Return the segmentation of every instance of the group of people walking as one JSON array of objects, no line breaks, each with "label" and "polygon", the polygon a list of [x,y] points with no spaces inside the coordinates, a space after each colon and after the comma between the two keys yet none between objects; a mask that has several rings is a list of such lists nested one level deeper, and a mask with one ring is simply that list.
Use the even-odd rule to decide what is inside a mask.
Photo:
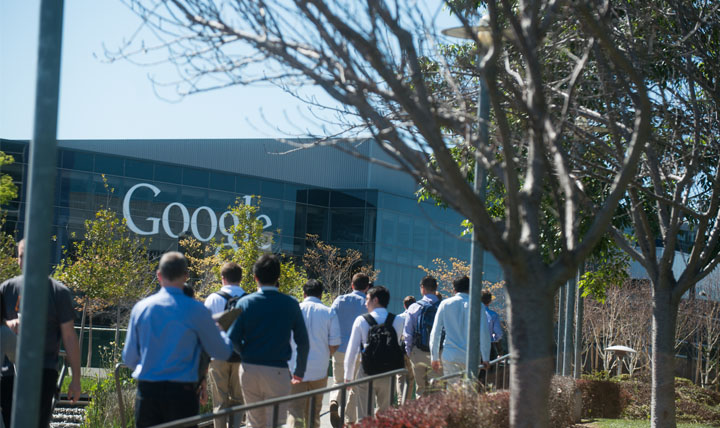
[{"label": "group of people walking", "polygon": [[[481,343],[467,344],[469,278],[463,277],[454,280],[454,296],[440,301],[436,279],[428,275],[420,283],[421,299],[416,301],[411,295],[404,299],[405,312],[395,315],[387,311],[391,296],[387,287],[372,285],[367,275],[359,273],[352,277],[350,293],[338,296],[329,308],[322,303],[323,283],[310,278],[304,286],[302,303],[278,290],[282,264],[276,255],[262,255],[254,265],[252,273],[258,291],[248,294],[240,285],[244,272],[237,263],[226,263],[221,267],[222,288],[201,302],[192,298],[186,285],[188,274],[188,261],[180,252],[168,252],[161,257],[157,277],[161,287],[158,292],[138,302],[132,309],[122,356],[137,382],[135,409],[135,426],[146,427],[199,414],[199,405],[211,394],[215,413],[226,408],[325,388],[328,383],[328,365],[331,360],[334,384],[338,385],[404,367],[408,368],[409,390],[419,396],[427,393],[429,380],[440,375],[463,370],[467,346],[478,346],[483,363],[489,361],[491,344],[503,338],[497,315],[485,307],[486,315],[481,317]],[[75,401],[79,395],[79,350],[69,289],[51,280],[49,332],[46,342],[47,367],[44,377],[40,428],[48,427],[52,397],[55,392],[57,354],[60,338],[64,343],[73,375],[68,395]],[[375,409],[368,409],[368,386],[363,383],[347,389],[345,395],[338,389],[330,394],[330,421],[335,428],[355,421],[391,405],[390,376],[373,382]],[[278,424],[303,428],[313,417],[315,426],[320,426],[321,395],[314,400],[296,400],[280,408]],[[0,285],[3,328],[17,332],[20,276]],[[6,371],[13,363],[4,357],[1,403],[4,424],[9,427],[13,380]],[[270,427],[272,422],[272,405],[247,411],[247,427]],[[214,418],[215,428],[228,426],[231,419],[225,415]],[[229,314],[234,317],[229,324],[215,321]],[[483,298],[487,305],[493,297],[487,293]],[[344,405],[345,421],[339,416]]]}]

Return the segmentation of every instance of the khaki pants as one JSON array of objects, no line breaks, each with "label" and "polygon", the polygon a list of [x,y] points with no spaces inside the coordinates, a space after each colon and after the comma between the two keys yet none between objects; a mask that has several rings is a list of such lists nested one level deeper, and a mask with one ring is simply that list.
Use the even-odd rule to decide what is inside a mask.
[{"label": "khaki pants", "polygon": [[[404,356],[405,364],[405,368],[407,371],[407,375],[396,375],[396,395],[398,398],[398,402],[406,403],[414,397],[411,397],[414,383],[414,374],[412,368],[412,364],[406,353]],[[402,401],[404,389],[406,393],[404,401]]]},{"label": "khaki pants", "polygon": [[[333,378],[335,386],[344,383],[345,378],[344,371],[344,365],[345,353],[341,352],[335,352],[332,357],[333,369]],[[347,392],[346,400],[345,419],[347,423],[353,423],[357,421],[357,402],[355,388],[351,388]],[[334,401],[340,404],[340,390],[336,390],[331,393],[330,397],[330,401]],[[358,358],[356,366],[356,372],[360,364]]]},{"label": "khaki pants", "polygon": [[417,386],[416,393],[418,397],[424,395],[429,384],[430,379],[435,378],[440,376],[440,373],[434,371],[431,366],[431,362],[430,353],[422,351],[416,348],[413,348],[410,355],[410,359],[415,380]]},{"label": "khaki pants", "polygon": [[[287,367],[275,367],[251,364],[245,363],[241,363],[240,372],[240,379],[245,403],[249,404],[262,401],[273,398],[289,395],[291,385],[290,381],[291,377]],[[272,424],[273,405],[261,408],[247,411],[248,426],[254,428],[270,428]],[[279,412],[278,425],[282,425],[285,421],[287,404],[279,405]]]},{"label": "khaki pants", "polygon": [[[376,406],[374,414],[389,407],[391,398],[391,381],[395,376],[391,376],[385,378],[373,381],[373,391],[371,402]],[[368,416],[369,386],[368,382],[355,387],[357,396],[357,405],[358,419],[360,420]],[[357,379],[368,377],[362,368],[360,368]]]},{"label": "khaki pants", "polygon": [[[240,363],[231,363],[220,360],[211,360],[209,368],[210,388],[213,401],[213,407],[214,413],[229,407],[243,404],[243,397],[239,377]],[[214,428],[227,428],[229,420],[228,416],[222,416],[214,419]]]},{"label": "khaki pants", "polygon": [[[310,418],[311,412],[310,406],[311,402],[310,398],[306,398],[290,402],[288,412],[288,426],[291,428],[304,428],[307,424]],[[327,387],[327,377],[323,379],[305,382],[299,384],[291,385],[291,394],[293,395]],[[320,428],[320,416],[323,394],[315,395],[315,400],[314,409],[312,409],[312,413],[314,421],[314,427]]]}]

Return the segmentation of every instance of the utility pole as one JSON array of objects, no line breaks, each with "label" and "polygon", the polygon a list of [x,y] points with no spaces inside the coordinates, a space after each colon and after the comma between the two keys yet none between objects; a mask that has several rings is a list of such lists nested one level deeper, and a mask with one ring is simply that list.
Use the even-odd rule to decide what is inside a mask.
[{"label": "utility pole", "polygon": [[56,173],[57,128],[62,34],[63,0],[42,0],[40,7],[39,39],[33,136],[30,146],[29,168],[28,201],[24,227],[25,251],[23,267],[24,283],[21,296],[19,341],[16,363],[17,374],[15,378],[12,414],[12,428],[22,428],[38,426],[39,421],[41,384],[43,371],[44,341],[46,326],[49,285],[48,281],[53,218],[54,192]]}]

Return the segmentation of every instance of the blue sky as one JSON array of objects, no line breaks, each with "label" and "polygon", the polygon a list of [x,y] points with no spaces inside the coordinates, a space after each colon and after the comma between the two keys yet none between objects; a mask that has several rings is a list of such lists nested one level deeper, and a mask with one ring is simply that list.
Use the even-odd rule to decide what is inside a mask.
[{"label": "blue sky", "polygon": [[[153,75],[166,81],[176,76],[165,67],[142,67],[125,62],[105,63],[98,58],[104,58],[104,47],[115,48],[137,28],[141,21],[117,0],[66,0],[65,5],[58,139],[206,138],[288,137],[270,124],[279,124],[286,129],[295,130],[289,123],[319,132],[306,109],[299,101],[275,87],[267,84],[250,87],[236,87],[191,96],[172,103],[156,97],[148,76]],[[37,49],[39,0],[0,0],[0,138],[31,139]]]}]

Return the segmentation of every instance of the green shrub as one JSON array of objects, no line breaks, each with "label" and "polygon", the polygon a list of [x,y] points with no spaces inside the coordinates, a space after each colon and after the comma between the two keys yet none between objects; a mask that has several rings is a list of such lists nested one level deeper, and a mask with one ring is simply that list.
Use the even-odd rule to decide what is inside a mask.
[{"label": "green shrub", "polygon": [[549,399],[550,426],[555,427],[566,427],[571,426],[576,422],[573,413],[574,396],[577,388],[575,380],[570,377],[554,376],[551,381]]},{"label": "green shrub", "polygon": [[[89,428],[118,428],[122,427],[121,423],[119,406],[114,374],[112,372],[105,378],[98,378],[96,384],[89,389],[88,393],[91,400],[86,409],[85,421],[83,426]],[[123,397],[125,422],[127,426],[134,426],[134,406],[136,383],[129,375],[120,373],[121,392]]]}]

